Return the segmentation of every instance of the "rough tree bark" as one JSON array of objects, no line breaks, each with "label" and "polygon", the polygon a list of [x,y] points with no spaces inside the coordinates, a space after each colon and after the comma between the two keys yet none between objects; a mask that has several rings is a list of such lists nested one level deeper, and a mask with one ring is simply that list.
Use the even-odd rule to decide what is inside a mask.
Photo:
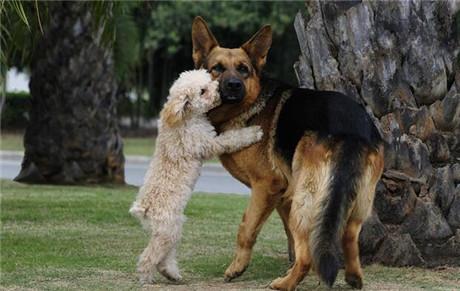
[{"label": "rough tree bark", "polygon": [[110,51],[100,45],[100,31],[94,31],[92,18],[87,5],[76,1],[50,3],[50,23],[45,29],[44,35],[33,57],[31,72],[30,89],[32,100],[32,108],[30,114],[30,122],[26,130],[24,141],[25,153],[21,171],[16,178],[17,181],[32,183],[57,183],[62,184],[111,182],[124,184],[124,159],[122,151],[122,142],[116,118],[116,87]]},{"label": "rough tree bark", "polygon": [[307,1],[308,17],[298,13],[295,24],[301,50],[299,61],[294,66],[301,86],[324,90],[336,90],[346,93],[365,105],[387,142],[385,158],[385,172],[377,188],[373,215],[365,224],[360,239],[362,257],[366,260],[392,265],[433,265],[446,263],[460,265],[460,71],[458,25],[455,19],[460,3],[452,1],[359,1],[329,2]]}]

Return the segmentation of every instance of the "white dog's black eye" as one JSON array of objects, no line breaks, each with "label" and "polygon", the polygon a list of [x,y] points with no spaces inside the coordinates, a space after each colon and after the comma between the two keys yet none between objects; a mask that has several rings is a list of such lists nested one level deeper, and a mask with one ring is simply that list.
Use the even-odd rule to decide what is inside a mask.
[{"label": "white dog's black eye", "polygon": [[206,93],[206,89],[201,89],[201,93],[199,94],[204,95]]}]

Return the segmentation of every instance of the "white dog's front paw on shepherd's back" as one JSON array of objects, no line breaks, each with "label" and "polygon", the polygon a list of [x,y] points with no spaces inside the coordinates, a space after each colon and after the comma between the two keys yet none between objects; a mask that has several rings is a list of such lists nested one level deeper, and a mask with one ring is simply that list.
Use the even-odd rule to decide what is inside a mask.
[{"label": "white dog's front paw on shepherd's back", "polygon": [[262,138],[264,134],[262,128],[259,127],[259,129],[256,134],[257,141],[260,141]]},{"label": "white dog's front paw on shepherd's back", "polygon": [[260,141],[263,136],[263,131],[260,126],[252,126],[247,128],[250,132],[250,134],[253,140],[255,140],[255,142]]}]

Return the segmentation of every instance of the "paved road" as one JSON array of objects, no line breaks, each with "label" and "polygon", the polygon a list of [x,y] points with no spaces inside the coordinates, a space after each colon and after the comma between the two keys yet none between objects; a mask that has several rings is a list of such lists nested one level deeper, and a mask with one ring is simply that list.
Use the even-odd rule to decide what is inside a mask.
[{"label": "paved road", "polygon": [[[202,170],[201,175],[195,187],[195,192],[222,193],[249,194],[249,189],[245,186],[229,175],[227,171],[218,164],[205,164]],[[148,159],[141,157],[128,157],[125,166],[125,178],[127,183],[138,186],[142,184],[145,173],[148,166]],[[13,152],[0,152],[0,178],[13,179],[19,172],[22,159],[20,154]]]}]

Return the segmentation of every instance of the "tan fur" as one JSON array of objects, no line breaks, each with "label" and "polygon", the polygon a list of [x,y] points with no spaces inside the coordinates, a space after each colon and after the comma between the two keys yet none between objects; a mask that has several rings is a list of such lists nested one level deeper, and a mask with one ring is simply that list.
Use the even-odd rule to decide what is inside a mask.
[{"label": "tan fur", "polygon": [[354,207],[352,208],[351,217],[354,219],[363,221],[368,218],[372,210],[372,207],[375,195],[375,188],[378,181],[383,171],[383,146],[376,152],[368,152],[367,157],[364,168],[364,174],[360,181],[359,180],[357,197],[354,203]]},{"label": "tan fur", "polygon": [[281,94],[281,98],[276,107],[272,120],[269,133],[269,141],[267,149],[267,156],[268,156],[272,166],[272,169],[279,174],[282,175],[283,172],[288,173],[290,172],[290,165],[287,165],[282,158],[279,158],[274,149],[275,141],[276,125],[278,121],[281,110],[286,101],[288,100],[291,95],[292,91],[288,90]]},{"label": "tan fur", "polygon": [[[308,132],[302,139],[296,149],[293,161],[293,176],[290,186],[294,182],[293,191],[287,191],[286,195],[291,195],[292,202],[290,220],[290,229],[293,234],[295,245],[309,245],[307,251],[310,252],[313,245],[318,241],[317,237],[319,233],[315,231],[320,228],[314,224],[319,221],[318,216],[321,215],[324,199],[328,199],[327,190],[330,178],[333,154],[341,144],[327,144],[318,142],[315,135]],[[362,223],[369,215],[371,211],[376,185],[383,170],[383,146],[378,151],[370,150],[365,154],[364,175],[359,182],[356,198],[341,229],[342,245],[345,262],[345,280],[352,286],[362,287],[363,274],[359,258],[359,250],[358,241]],[[310,254],[300,253],[300,248],[296,248],[296,261],[293,268],[284,276],[273,281],[269,287],[280,290],[294,290],[297,285],[304,277],[312,265]],[[321,245],[315,248],[320,249]]]},{"label": "tan fur", "polygon": [[297,231],[297,229],[308,230],[312,225],[312,221],[321,208],[319,204],[323,201],[327,193],[331,175],[331,165],[329,149],[322,144],[317,144],[315,134],[310,133],[305,135],[299,143],[295,153],[293,168],[295,172],[294,181],[294,190],[292,193],[291,220],[294,216],[298,224],[291,228],[291,231]]},{"label": "tan fur", "polygon": [[161,118],[164,122],[166,124],[170,127],[174,127],[179,124],[182,119],[183,121],[183,116],[185,113],[185,100],[176,99],[169,102],[167,103],[163,109],[161,113]]},{"label": "tan fur", "polygon": [[259,72],[265,64],[267,55],[272,42],[272,33],[270,25],[265,25],[257,32],[245,43],[241,47],[248,55],[253,62],[254,66]]},{"label": "tan fur", "polygon": [[350,218],[345,229],[344,233],[342,237],[342,247],[344,256],[345,270],[345,280],[350,284],[358,284],[356,287],[362,288],[363,273],[361,267],[359,256],[359,235],[361,228],[362,224],[362,220],[358,220]]},{"label": "tan fur", "polygon": [[[130,209],[130,213],[137,217],[151,233],[151,238],[147,246],[141,255],[138,264],[138,272],[143,283],[149,283],[153,281],[153,274],[156,268],[162,275],[171,280],[181,280],[176,258],[176,246],[180,239],[182,231],[182,226],[185,220],[184,210],[198,176],[203,160],[227,152],[234,152],[252,144],[261,139],[262,133],[259,126],[238,129],[236,128],[252,115],[247,114],[239,117],[240,121],[218,136],[214,128],[207,119],[206,114],[210,109],[218,105],[220,101],[217,91],[217,82],[211,80],[210,75],[203,70],[184,72],[170,89],[170,94],[162,112],[154,156],[151,162],[143,184],[135,201]],[[203,89],[205,93],[201,95]]]},{"label": "tan fur", "polygon": [[289,188],[285,195],[289,196],[292,201],[289,224],[294,240],[296,260],[293,265],[287,272],[285,276],[274,280],[270,285],[271,288],[282,290],[295,290],[296,286],[303,280],[312,266],[310,251],[310,238],[312,222],[320,207],[319,202],[326,196],[329,180],[331,167],[330,156],[330,150],[323,144],[317,143],[316,135],[312,133],[306,133],[298,145],[293,159],[292,174],[292,179],[290,183],[291,191]]}]

